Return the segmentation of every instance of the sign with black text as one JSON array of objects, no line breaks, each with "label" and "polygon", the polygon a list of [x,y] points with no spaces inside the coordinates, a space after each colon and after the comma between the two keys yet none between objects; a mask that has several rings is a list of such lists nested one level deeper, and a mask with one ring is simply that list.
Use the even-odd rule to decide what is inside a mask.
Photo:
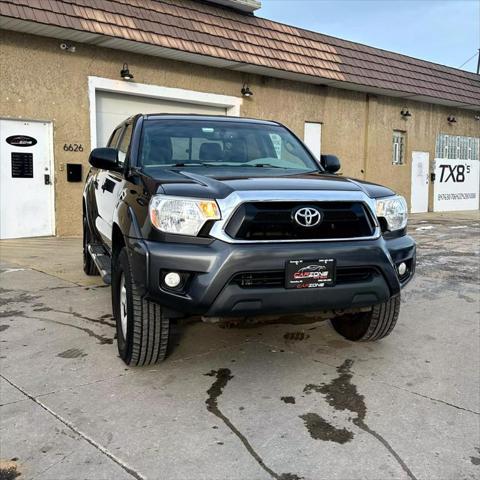
[{"label": "sign with black text", "polygon": [[479,208],[480,172],[478,160],[457,160],[436,158],[435,160],[434,203],[434,211],[474,210]]}]

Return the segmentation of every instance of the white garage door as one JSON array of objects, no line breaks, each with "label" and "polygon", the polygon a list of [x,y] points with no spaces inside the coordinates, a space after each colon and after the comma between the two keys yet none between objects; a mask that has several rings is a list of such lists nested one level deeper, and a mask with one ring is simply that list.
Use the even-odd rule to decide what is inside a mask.
[{"label": "white garage door", "polygon": [[97,136],[97,146],[101,147],[105,146],[112,132],[122,121],[131,116],[140,113],[168,113],[191,114],[200,114],[223,115],[227,114],[225,108],[174,101],[170,101],[126,94],[121,94],[101,91],[96,93],[96,114]]}]

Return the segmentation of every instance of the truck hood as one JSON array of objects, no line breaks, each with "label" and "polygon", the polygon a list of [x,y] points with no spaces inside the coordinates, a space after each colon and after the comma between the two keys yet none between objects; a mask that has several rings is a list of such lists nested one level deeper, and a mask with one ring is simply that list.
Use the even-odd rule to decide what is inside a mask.
[{"label": "truck hood", "polygon": [[151,193],[163,193],[168,195],[177,196],[209,198],[223,198],[236,191],[300,191],[304,190],[337,191],[361,191],[371,198],[379,198],[394,195],[393,191],[383,186],[346,177],[318,172],[304,174],[281,176],[235,176],[223,177],[219,175],[203,175],[189,171],[168,171],[161,179],[161,175],[156,176],[156,191]]}]

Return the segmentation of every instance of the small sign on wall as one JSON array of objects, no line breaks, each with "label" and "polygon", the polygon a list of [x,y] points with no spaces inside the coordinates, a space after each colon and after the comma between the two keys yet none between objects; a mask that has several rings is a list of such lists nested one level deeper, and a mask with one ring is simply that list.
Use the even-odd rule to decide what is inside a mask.
[{"label": "small sign on wall", "polygon": [[13,146],[20,147],[29,147],[33,146],[37,144],[37,140],[34,138],[30,136],[24,135],[13,135],[8,137],[7,137],[5,141],[9,144]]},{"label": "small sign on wall", "polygon": [[434,211],[474,210],[479,208],[480,172],[480,161],[476,160],[457,160],[436,158],[435,163],[434,204]]},{"label": "small sign on wall", "polygon": [[33,153],[15,152],[11,152],[11,174],[12,178],[33,178]]}]

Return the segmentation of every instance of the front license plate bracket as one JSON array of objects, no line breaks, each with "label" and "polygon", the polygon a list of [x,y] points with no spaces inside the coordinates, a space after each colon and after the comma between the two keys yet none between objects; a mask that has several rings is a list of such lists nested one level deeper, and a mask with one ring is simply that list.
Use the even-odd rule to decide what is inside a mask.
[{"label": "front license plate bracket", "polygon": [[286,262],[285,275],[285,288],[290,289],[319,288],[330,287],[335,286],[335,280],[336,260],[331,258],[325,259],[303,260],[290,260]]}]

